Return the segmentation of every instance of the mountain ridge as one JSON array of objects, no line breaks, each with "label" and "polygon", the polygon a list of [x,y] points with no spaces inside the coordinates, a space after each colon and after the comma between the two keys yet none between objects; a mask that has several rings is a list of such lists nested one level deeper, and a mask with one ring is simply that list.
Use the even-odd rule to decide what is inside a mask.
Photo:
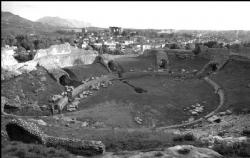
[{"label": "mountain ridge", "polygon": [[44,17],[43,17],[37,20],[37,22],[40,22],[44,24],[48,24],[56,27],[73,28],[77,28],[90,27],[91,25],[90,23],[86,22],[73,19],[67,19],[56,16],[57,17],[46,16]]},{"label": "mountain ridge", "polygon": [[15,14],[8,12],[2,11],[1,14],[1,29],[2,35],[6,35],[10,34],[14,35],[27,33],[25,34],[35,34],[41,32],[52,32],[58,29],[58,28],[48,24],[44,24],[39,22],[35,22],[27,19]]}]

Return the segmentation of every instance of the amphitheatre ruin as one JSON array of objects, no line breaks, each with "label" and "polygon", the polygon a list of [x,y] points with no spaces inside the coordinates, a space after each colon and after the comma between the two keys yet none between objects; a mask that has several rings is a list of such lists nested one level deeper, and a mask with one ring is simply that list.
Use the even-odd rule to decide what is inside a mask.
[{"label": "amphitheatre ruin", "polygon": [[[146,50],[142,55],[120,55],[100,54],[94,50],[84,50],[75,48],[67,44],[54,45],[47,49],[39,50],[33,60],[19,63],[13,57],[14,51],[10,48],[2,48],[1,53],[1,98],[2,130],[2,135],[12,140],[38,144],[51,147],[61,147],[73,155],[87,156],[119,157],[113,152],[120,151],[134,151],[120,154],[120,157],[127,155],[133,156],[137,155],[155,157],[160,152],[161,156],[173,155],[181,157],[181,152],[178,148],[170,147],[176,145],[183,145],[189,150],[195,150],[182,157],[193,157],[192,154],[207,154],[207,157],[221,157],[222,152],[217,151],[218,146],[224,143],[224,149],[231,150],[232,146],[226,146],[228,141],[245,145],[238,153],[249,154],[249,139],[241,135],[242,128],[249,128],[249,114],[245,114],[230,122],[234,113],[240,110],[240,113],[249,113],[250,93],[250,64],[249,47],[238,51],[221,48],[201,48],[200,54],[195,54],[192,50],[158,49]],[[202,146],[207,148],[210,144],[210,149],[202,150]],[[169,147],[165,151],[156,149]],[[232,132],[236,127],[239,132]],[[216,140],[219,144],[210,143]],[[232,139],[226,139],[233,135]],[[212,149],[220,153],[215,153]]]}]

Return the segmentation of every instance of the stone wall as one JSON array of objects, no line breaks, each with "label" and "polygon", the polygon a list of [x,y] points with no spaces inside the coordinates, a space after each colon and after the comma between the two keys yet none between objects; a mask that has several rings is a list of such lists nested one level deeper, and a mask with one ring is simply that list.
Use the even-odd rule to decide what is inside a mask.
[{"label": "stone wall", "polygon": [[24,120],[19,118],[20,119],[14,119],[9,122],[6,126],[6,130],[10,141],[19,141],[23,142],[28,143],[42,144],[48,146],[48,147],[63,148],[73,154],[75,154],[83,156],[88,156],[102,154],[105,152],[105,146],[101,141],[85,140],[75,139],[65,138],[59,137],[49,136],[42,131],[35,123]]}]

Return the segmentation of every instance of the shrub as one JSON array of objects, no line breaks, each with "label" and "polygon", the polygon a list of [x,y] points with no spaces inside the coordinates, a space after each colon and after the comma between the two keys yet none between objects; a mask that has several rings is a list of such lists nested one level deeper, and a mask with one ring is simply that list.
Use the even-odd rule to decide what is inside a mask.
[{"label": "shrub", "polygon": [[4,143],[2,142],[1,148],[2,156],[10,158],[10,157],[21,158],[50,158],[54,157],[67,158],[71,158],[76,157],[65,150],[61,149],[57,149],[52,147],[47,147],[42,145],[28,144],[27,144],[20,142],[12,141],[14,142],[6,141]]}]

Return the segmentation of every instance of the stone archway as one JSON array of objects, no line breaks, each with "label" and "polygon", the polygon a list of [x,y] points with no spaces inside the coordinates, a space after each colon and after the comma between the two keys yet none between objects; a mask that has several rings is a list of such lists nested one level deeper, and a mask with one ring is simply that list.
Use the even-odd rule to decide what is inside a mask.
[{"label": "stone archway", "polygon": [[155,67],[156,65],[156,70],[161,69],[167,69],[169,66],[169,61],[168,54],[166,52],[162,51],[158,51],[155,55],[156,55],[156,63]]}]

